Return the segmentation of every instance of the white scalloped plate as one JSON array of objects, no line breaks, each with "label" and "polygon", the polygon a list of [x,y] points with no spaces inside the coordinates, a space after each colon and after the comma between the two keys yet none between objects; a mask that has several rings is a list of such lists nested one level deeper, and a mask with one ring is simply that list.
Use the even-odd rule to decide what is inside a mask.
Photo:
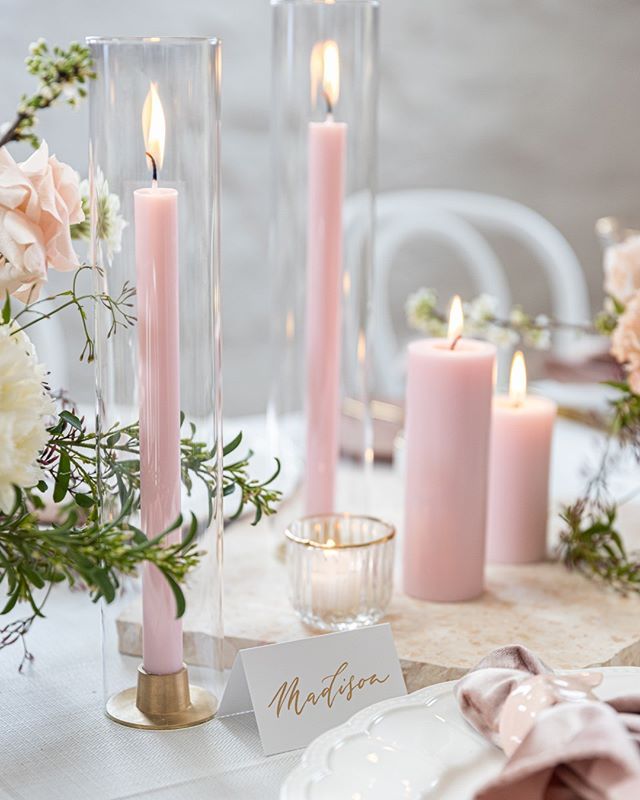
[{"label": "white scalloped plate", "polygon": [[[282,787],[280,800],[469,800],[478,789],[499,772],[504,761],[503,754],[483,739],[462,718],[452,693],[454,681],[431,686],[407,696],[382,702],[361,711],[348,722],[324,734],[309,745],[299,765],[289,776]],[[605,677],[597,693],[603,699],[640,691],[640,667],[607,667],[598,669]]]}]

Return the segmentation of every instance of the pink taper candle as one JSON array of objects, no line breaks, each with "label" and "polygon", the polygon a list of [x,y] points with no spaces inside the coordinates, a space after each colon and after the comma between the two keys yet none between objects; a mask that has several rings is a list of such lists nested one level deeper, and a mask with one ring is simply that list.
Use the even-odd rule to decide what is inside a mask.
[{"label": "pink taper candle", "polygon": [[[139,358],[141,526],[148,538],[153,538],[175,523],[180,513],[180,393],[178,270],[178,193],[174,188],[158,188],[154,173],[153,187],[135,190],[134,197]],[[179,671],[183,666],[182,623],[176,616],[175,599],[165,578],[154,565],[145,565],[143,573],[143,668],[151,674],[169,674]],[[147,148],[160,164],[162,159],[162,147],[154,152],[153,119],[151,132],[147,138]],[[151,113],[162,114],[157,93],[152,100]],[[167,543],[180,541],[181,533],[180,529],[167,536]],[[164,121],[162,117],[162,136],[164,140]]]},{"label": "pink taper candle", "polygon": [[522,353],[517,352],[513,358],[509,397],[500,396],[494,399],[491,437],[487,529],[487,561],[491,563],[525,563],[545,560],[546,554],[549,474],[552,436],[557,407],[555,403],[547,398],[528,396],[526,392],[526,370]]},{"label": "pink taper candle", "polygon": [[[451,602],[471,599],[483,593],[487,478],[495,349],[491,344],[459,338],[459,333],[453,332],[450,339],[429,339],[412,342],[409,347],[405,437],[406,441],[406,476],[404,554],[404,588],[407,594],[423,600]],[[460,322],[452,327],[462,330],[460,309]]]},{"label": "pink taper candle", "polygon": [[[336,467],[339,450],[342,245],[342,219],[347,125],[333,120],[331,112],[324,123],[309,123],[307,288],[306,317],[306,443],[305,514],[329,513],[334,510]],[[322,44],[323,88],[330,109],[337,98],[338,57],[336,43],[328,42]]]}]

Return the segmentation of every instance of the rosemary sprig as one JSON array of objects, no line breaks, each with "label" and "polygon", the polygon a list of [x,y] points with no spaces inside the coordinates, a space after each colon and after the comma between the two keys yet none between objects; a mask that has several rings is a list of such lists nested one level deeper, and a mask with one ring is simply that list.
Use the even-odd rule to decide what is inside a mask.
[{"label": "rosemary sprig", "polygon": [[114,519],[106,524],[100,521],[96,505],[85,520],[74,503],[68,505],[55,525],[43,525],[37,514],[29,507],[26,493],[16,490],[16,504],[0,529],[0,583],[7,583],[7,602],[0,613],[5,614],[11,611],[18,602],[27,602],[36,617],[43,617],[43,601],[38,601],[37,593],[48,585],[67,581],[70,586],[80,582],[88,588],[94,601],[104,597],[107,602],[114,601],[121,576],[135,574],[143,561],[154,564],[165,576],[175,595],[178,617],[184,612],[184,597],[179,585],[189,570],[195,566],[199,558],[195,543],[198,522],[192,517],[186,538],[177,543],[167,544],[164,540],[168,533],[182,527],[182,517],[156,538],[149,539],[129,521],[133,503],[132,496]]},{"label": "rosemary sprig", "polygon": [[[120,495],[121,503],[131,496],[134,510],[139,508],[140,463],[139,426],[137,422],[126,425],[116,424],[100,435],[87,431],[85,421],[68,410],[62,410],[55,424],[49,428],[50,440],[39,461],[51,478],[54,486],[54,500],[60,502],[68,492],[82,508],[90,508],[97,501],[99,488],[97,482],[97,459],[101,462],[102,482]],[[222,449],[223,460],[221,472],[223,497],[239,495],[237,507],[231,518],[236,519],[248,505],[254,508],[253,525],[257,524],[262,517],[274,514],[282,493],[271,487],[280,472],[280,464],[277,458],[275,472],[263,482],[250,478],[248,469],[253,452],[249,451],[242,459],[229,461],[229,456],[236,453],[244,436],[240,433]],[[193,422],[185,423],[184,414],[181,421],[183,432],[180,443],[181,455],[181,479],[190,497],[197,481],[204,487],[208,500],[208,524],[211,520],[214,512],[213,504],[218,480],[218,455],[216,445],[210,446],[198,440],[197,429]]]},{"label": "rosemary sprig", "polygon": [[610,403],[613,413],[609,426],[606,444],[597,469],[588,482],[583,496],[571,505],[565,507],[560,515],[566,527],[561,531],[558,549],[558,558],[570,569],[574,569],[589,578],[603,583],[622,593],[640,592],[640,555],[627,551],[617,525],[618,509],[622,501],[614,501],[609,491],[607,479],[615,459],[611,446],[616,440],[622,447],[633,447],[636,459],[640,459],[640,397],[634,394],[626,382],[606,382],[620,394]]},{"label": "rosemary sprig", "polygon": [[616,525],[617,509],[615,505],[600,508],[589,504],[588,499],[582,498],[572,505],[566,507],[561,516],[567,527],[561,532],[558,552],[560,559],[569,569],[576,570],[587,577],[605,584],[622,593],[640,592],[640,560],[633,554],[628,553]]}]

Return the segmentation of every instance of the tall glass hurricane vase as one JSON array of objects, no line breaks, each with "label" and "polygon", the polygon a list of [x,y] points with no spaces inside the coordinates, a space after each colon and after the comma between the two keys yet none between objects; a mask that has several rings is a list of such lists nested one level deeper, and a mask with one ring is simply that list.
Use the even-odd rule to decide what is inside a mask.
[{"label": "tall glass hurricane vase", "polygon": [[310,0],[272,0],[273,31],[271,264],[273,289],[272,338],[273,363],[268,422],[274,452],[282,458],[285,482],[290,486],[299,477],[302,513],[312,515],[339,511],[366,512],[366,468],[373,456],[368,407],[367,355],[374,209],[378,39],[378,4],[373,0],[338,0],[329,3]]},{"label": "tall glass hurricane vase", "polygon": [[[97,74],[90,98],[90,217],[92,225],[92,258],[99,290],[114,297],[130,295],[135,323],[127,325],[108,304],[101,305],[97,318],[97,427],[100,439],[100,469],[103,524],[131,524],[149,539],[165,534],[163,541],[170,548],[194,533],[201,561],[186,583],[187,613],[181,617],[174,589],[156,566],[147,564],[137,580],[122,580],[118,600],[102,609],[106,713],[119,722],[136,727],[167,728],[194,725],[213,716],[222,668],[222,488],[219,273],[219,184],[220,42],[212,38],[138,38],[89,39]],[[117,243],[117,211],[125,221],[120,247]],[[128,468],[139,460],[140,481],[132,480]],[[106,224],[114,224],[114,231],[97,230]]]}]

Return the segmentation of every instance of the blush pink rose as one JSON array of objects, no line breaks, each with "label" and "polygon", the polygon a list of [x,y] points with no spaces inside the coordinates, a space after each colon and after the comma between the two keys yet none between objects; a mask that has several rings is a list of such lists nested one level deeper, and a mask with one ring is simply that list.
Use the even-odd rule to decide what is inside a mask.
[{"label": "blush pink rose", "polygon": [[640,235],[634,235],[622,242],[607,248],[604,261],[605,281],[605,292],[623,305],[627,303],[640,288]]},{"label": "blush pink rose", "polygon": [[630,387],[634,393],[640,395],[640,293],[637,293],[628,303],[624,312],[620,317],[616,328],[612,336],[611,352],[618,362],[624,365],[628,373]]},{"label": "blush pink rose", "polygon": [[71,241],[70,226],[84,219],[77,175],[72,168],[49,155],[47,144],[43,141],[39,148],[24,162],[16,163],[6,148],[0,148],[0,298],[7,292],[23,300],[36,298],[50,268],[63,271],[78,268],[79,262]]}]

